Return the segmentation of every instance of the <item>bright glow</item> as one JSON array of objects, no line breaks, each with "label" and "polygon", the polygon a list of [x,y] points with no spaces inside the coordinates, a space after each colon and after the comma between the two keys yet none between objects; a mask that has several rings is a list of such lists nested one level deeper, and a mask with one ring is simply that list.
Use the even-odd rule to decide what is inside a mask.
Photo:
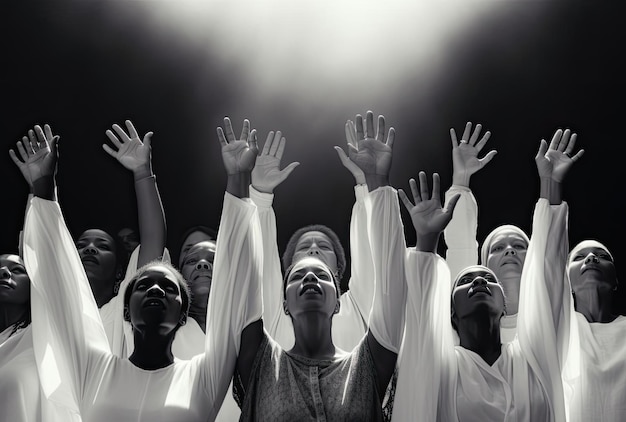
[{"label": "bright glow", "polygon": [[183,37],[195,51],[206,52],[207,65],[228,70],[250,92],[267,100],[277,97],[296,99],[303,96],[309,101],[326,101],[330,94],[336,102],[345,94],[363,98],[400,93],[408,80],[426,83],[445,55],[446,46],[451,38],[482,14],[487,3],[452,1],[422,3],[416,0],[358,1],[334,0],[305,2],[289,0],[240,1],[189,1],[145,2],[150,21],[162,30],[171,31],[171,36]]}]

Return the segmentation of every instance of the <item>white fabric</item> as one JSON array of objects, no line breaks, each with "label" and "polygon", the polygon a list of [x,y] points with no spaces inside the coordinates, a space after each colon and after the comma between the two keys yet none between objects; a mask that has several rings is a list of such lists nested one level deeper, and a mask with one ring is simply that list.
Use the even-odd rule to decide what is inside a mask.
[{"label": "white fabric", "polygon": [[[556,335],[556,324],[567,324],[567,318],[561,314],[555,322],[552,304],[565,299],[568,293],[558,286],[562,276],[562,260],[567,249],[567,205],[551,207],[546,199],[540,199],[535,209],[533,232],[522,277],[518,331],[518,339],[503,345],[501,355],[492,366],[487,365],[476,353],[454,345],[450,317],[451,288],[450,271],[442,259],[433,254],[408,250],[406,266],[408,289],[406,328],[400,359],[400,367],[392,421],[444,421],[476,422],[481,421],[565,421],[565,413],[560,371],[562,355],[567,339]],[[415,383],[415,377],[430,381],[427,383]]]},{"label": "white fabric", "polygon": [[225,197],[215,259],[215,282],[209,299],[205,353],[188,361],[176,360],[171,366],[151,371],[141,369],[111,353],[101,320],[79,257],[56,202],[34,198],[26,220],[24,258],[32,283],[34,349],[42,385],[50,399],[63,404],[78,404],[84,421],[129,421],[133,420],[170,421],[213,421],[233,373],[242,329],[262,316],[260,275],[260,233],[255,206],[248,200],[240,200],[227,193]]},{"label": "white fabric", "polygon": [[467,187],[456,185],[452,185],[445,194],[445,206],[447,207],[451,198],[458,194],[460,196],[454,210],[452,219],[444,230],[444,239],[447,247],[446,252],[446,261],[450,269],[452,280],[454,280],[461,270],[469,266],[478,264],[478,244],[477,240],[478,212],[478,206],[475,198],[471,190]]},{"label": "white fabric", "polygon": [[30,326],[19,330],[10,336],[14,326],[10,326],[4,332],[0,333],[0,396],[3,404],[0,417],[3,421],[18,422],[39,422],[43,421],[64,422],[80,422],[80,416],[67,410],[55,405],[44,398],[41,392],[33,348],[32,337],[32,331]]},{"label": "white fabric", "polygon": [[[332,336],[334,344],[342,350],[351,351],[360,341],[367,331],[367,322],[371,308],[374,294],[374,273],[368,236],[366,202],[368,194],[366,185],[356,185],[355,190],[356,201],[353,207],[350,229],[351,275],[349,290],[340,297],[340,312],[333,317]],[[265,328],[270,336],[285,350],[290,350],[294,343],[293,325],[290,318],[283,312],[283,278],[281,270],[281,262],[278,254],[276,220],[272,206],[273,194],[260,193],[251,187],[250,196],[258,207],[263,237],[264,263],[263,287],[264,313],[263,318]]]}]

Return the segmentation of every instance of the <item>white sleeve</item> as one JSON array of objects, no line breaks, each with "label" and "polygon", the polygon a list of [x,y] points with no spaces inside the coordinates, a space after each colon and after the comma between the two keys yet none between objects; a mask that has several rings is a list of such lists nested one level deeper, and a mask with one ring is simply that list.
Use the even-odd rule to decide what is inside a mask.
[{"label": "white sleeve", "polygon": [[24,261],[31,280],[31,304],[34,350],[43,392],[51,400],[68,408],[77,410],[86,382],[92,381],[88,375],[90,363],[100,356],[110,353],[109,346],[96,303],[78,253],[63,219],[62,213],[57,202],[34,197],[25,221],[24,238]]},{"label": "white sleeve", "polygon": [[570,321],[569,312],[569,305],[572,299],[564,278],[568,247],[567,224],[567,203],[552,207],[548,200],[541,198],[535,208],[533,220],[532,233],[522,272],[518,321],[518,337],[521,350],[533,370],[546,390],[555,420],[565,420],[563,389],[561,378],[561,372],[568,342],[569,324],[576,321]]},{"label": "white sleeve", "polygon": [[[406,310],[406,328],[399,359],[398,379],[392,417],[392,421],[420,421],[427,422],[439,420],[446,421],[456,420],[454,406],[456,397],[453,388],[445,389],[455,384],[446,380],[446,376],[454,374],[455,357],[451,321],[451,287],[450,272],[444,260],[433,253],[420,252],[412,248],[406,251],[406,276],[408,291]],[[441,406],[442,411],[451,413],[444,415],[438,413],[438,404],[440,400],[448,403]]]},{"label": "white sleeve", "polygon": [[476,240],[478,219],[478,206],[472,192],[469,188],[453,184],[445,194],[445,206],[447,207],[451,198],[457,194],[461,195],[454,210],[452,219],[444,230],[444,239],[447,247],[446,256],[446,261],[450,269],[451,276],[454,278],[460,271],[469,266],[478,264],[478,244]]},{"label": "white sleeve", "polygon": [[283,278],[281,268],[281,263],[278,251],[276,218],[272,205],[274,195],[257,191],[251,185],[250,190],[250,197],[257,206],[262,236],[263,260],[263,314],[264,326],[269,335],[287,351],[293,346],[294,340],[293,327],[290,319],[283,311]]},{"label": "white sleeve", "polygon": [[371,208],[369,215],[371,258],[373,262],[375,285],[374,300],[369,320],[369,329],[379,343],[389,350],[398,353],[403,336],[406,294],[406,286],[404,266],[404,254],[406,249],[398,199],[396,190],[389,186],[385,186],[370,192]]},{"label": "white sleeve", "polygon": [[205,354],[200,356],[204,363],[203,370],[208,397],[214,404],[213,418],[217,413],[226,393],[235,368],[236,359],[239,352],[242,330],[250,324],[262,318],[262,294],[261,277],[263,273],[262,264],[261,232],[256,207],[250,199],[240,199],[226,192],[225,194],[216,247],[213,281],[207,309],[207,318]]}]

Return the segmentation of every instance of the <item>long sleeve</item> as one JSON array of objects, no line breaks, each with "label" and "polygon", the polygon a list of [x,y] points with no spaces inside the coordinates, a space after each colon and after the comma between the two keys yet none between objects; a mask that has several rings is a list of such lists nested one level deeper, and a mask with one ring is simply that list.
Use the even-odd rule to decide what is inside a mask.
[{"label": "long sleeve", "polygon": [[199,360],[204,360],[204,373],[209,400],[213,402],[213,411],[208,420],[213,419],[219,410],[234,372],[236,358],[239,352],[242,331],[246,326],[262,318],[262,294],[261,278],[263,273],[262,264],[261,232],[256,207],[250,199],[239,199],[226,192],[219,228],[215,258],[213,284],[208,302],[205,353]]},{"label": "long sleeve", "polygon": [[452,185],[445,194],[445,204],[447,207],[451,198],[459,193],[460,197],[454,210],[452,219],[444,231],[444,239],[447,247],[446,256],[446,261],[450,269],[451,276],[455,277],[460,271],[469,266],[478,264],[478,244],[476,240],[478,219],[478,206],[472,191],[468,188],[456,185]]},{"label": "long sleeve", "polygon": [[[451,313],[450,304],[451,287],[450,272],[444,260],[433,253],[420,252],[412,248],[405,252],[407,289],[406,318],[406,328],[399,359],[399,367],[392,421],[411,421],[430,422],[438,420],[445,421],[456,420],[454,389],[449,387],[455,384],[446,380],[446,376],[454,376],[455,372],[452,366],[456,364],[450,317]],[[438,407],[448,414],[438,415]],[[443,404],[438,406],[440,400]]]},{"label": "long sleeve", "polygon": [[522,273],[518,322],[518,339],[523,354],[544,387],[553,413],[554,420],[561,421],[565,420],[565,413],[561,372],[567,348],[570,319],[569,315],[571,296],[566,286],[564,275],[568,249],[567,222],[567,203],[552,207],[546,199],[540,199],[536,205],[533,219],[532,234]]},{"label": "long sleeve", "polygon": [[371,211],[368,215],[370,230],[370,243],[374,270],[375,284],[374,302],[372,306],[369,322],[369,329],[379,343],[389,350],[398,353],[404,330],[404,324],[406,293],[406,286],[404,266],[404,253],[406,249],[404,238],[404,232],[396,190],[390,187],[381,187],[370,193]]},{"label": "long sleeve", "polygon": [[110,353],[109,346],[99,313],[78,253],[64,221],[58,203],[34,197],[26,219],[24,233],[24,260],[31,279],[31,302],[34,350],[43,391],[50,400],[77,411],[85,387],[84,383],[89,381],[88,372],[90,360]]}]

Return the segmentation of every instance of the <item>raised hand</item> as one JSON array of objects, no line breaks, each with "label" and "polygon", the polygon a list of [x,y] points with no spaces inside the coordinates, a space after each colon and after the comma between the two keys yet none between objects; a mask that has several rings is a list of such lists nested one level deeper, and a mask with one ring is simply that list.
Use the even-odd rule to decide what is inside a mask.
[{"label": "raised hand", "polygon": [[453,212],[460,195],[455,195],[450,201],[447,209],[442,209],[440,195],[440,179],[437,173],[433,173],[433,183],[432,196],[429,195],[427,178],[425,172],[419,172],[419,188],[415,179],[410,179],[409,182],[415,204],[413,204],[402,189],[398,190],[399,195],[410,215],[412,222],[417,234],[418,244],[428,244],[428,249],[436,249],[437,242],[440,234],[451,220]]},{"label": "raised hand", "polygon": [[126,120],[125,123],[128,134],[117,124],[112,125],[113,130],[107,130],[106,134],[117,150],[112,148],[106,144],[102,145],[103,149],[110,155],[115,158],[126,168],[136,174],[141,173],[141,177],[150,176],[152,172],[151,167],[151,138],[154,132],[149,132],[145,134],[142,142],[133,124],[130,120]]},{"label": "raised hand", "polygon": [[482,158],[478,158],[478,155],[481,151],[492,134],[488,130],[479,140],[482,124],[477,124],[472,133],[472,122],[467,122],[462,136],[460,142],[457,141],[457,136],[455,130],[451,127],[450,134],[452,145],[453,175],[453,184],[469,187],[469,181],[472,175],[481,169],[493,159],[497,152],[493,149]]},{"label": "raised hand", "polygon": [[21,141],[16,142],[16,146],[21,159],[17,157],[17,155],[13,149],[9,149],[9,155],[13,161],[20,170],[32,191],[35,182],[41,179],[53,177],[56,171],[57,155],[57,144],[59,137],[58,135],[53,135],[50,126],[46,124],[43,129],[39,125],[35,125],[33,129],[29,130],[27,136],[23,136]]},{"label": "raised hand", "polygon": [[281,131],[270,131],[264,144],[262,152],[256,159],[256,163],[252,171],[252,185],[257,191],[267,193],[273,193],[274,189],[288,177],[291,173],[300,163],[298,162],[293,162],[280,171],[280,163],[285,149],[286,139],[282,135]]},{"label": "raised hand", "polygon": [[584,154],[584,150],[580,149],[575,155],[571,155],[575,146],[577,135],[568,129],[565,130],[559,129],[555,131],[549,146],[544,139],[541,140],[540,147],[535,159],[540,178],[545,179],[550,179],[555,182],[561,183],[574,162],[578,160]]},{"label": "raised hand", "polygon": [[233,175],[243,173],[249,173],[253,169],[257,157],[258,149],[256,134],[256,129],[250,130],[250,122],[245,118],[241,135],[239,141],[235,137],[230,119],[227,116],[224,120],[224,130],[221,126],[217,128],[218,139],[221,145],[223,162],[228,175]]},{"label": "raised hand", "polygon": [[370,110],[366,114],[365,125],[361,115],[356,115],[356,124],[350,120],[346,123],[345,129],[348,151],[347,155],[339,146],[335,148],[343,165],[354,175],[357,184],[361,184],[372,179],[388,179],[392,160],[392,149],[395,137],[395,130],[391,127],[385,140],[385,116],[379,115],[375,136],[374,131],[374,115]]}]

